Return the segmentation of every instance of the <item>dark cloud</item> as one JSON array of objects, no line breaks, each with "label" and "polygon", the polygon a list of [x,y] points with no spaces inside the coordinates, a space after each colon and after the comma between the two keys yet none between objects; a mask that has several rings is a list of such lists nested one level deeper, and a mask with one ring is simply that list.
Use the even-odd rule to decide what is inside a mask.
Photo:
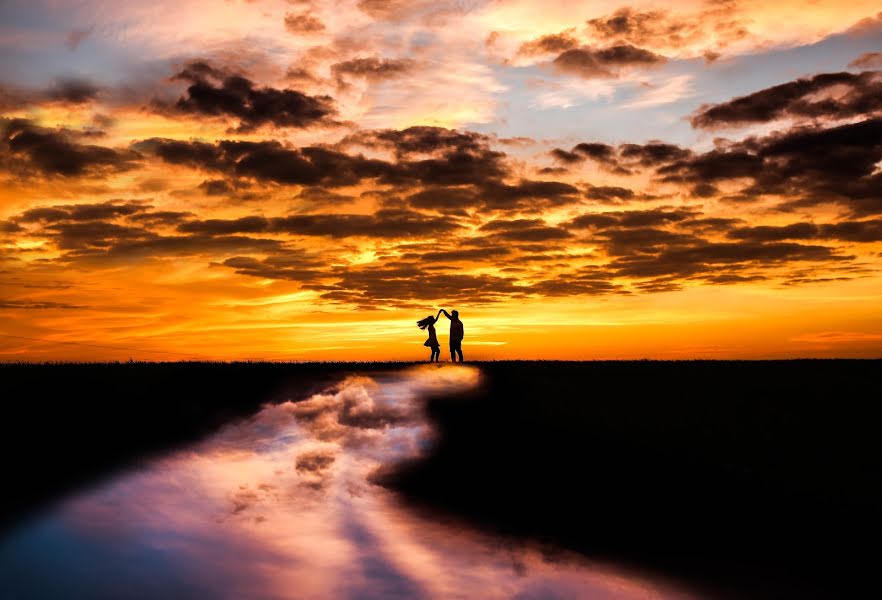
[{"label": "dark cloud", "polygon": [[383,238],[408,238],[450,234],[462,228],[457,222],[445,217],[427,216],[410,210],[382,209],[370,215],[353,215],[337,214],[315,215],[298,215],[273,219],[272,226],[274,231],[300,235],[325,236],[340,238],[352,236]]},{"label": "dark cloud", "polygon": [[467,262],[473,264],[477,262],[489,259],[497,259],[511,254],[512,250],[503,246],[491,247],[435,251],[425,252],[418,257],[421,261],[449,263],[450,262]]},{"label": "dark cloud", "polygon": [[239,274],[269,279],[282,279],[300,282],[311,282],[326,278],[325,264],[313,257],[309,257],[301,252],[286,251],[261,260],[251,257],[240,256],[229,258],[223,261],[223,265],[234,269]]},{"label": "dark cloud", "polygon": [[281,233],[305,236],[323,236],[335,238],[356,237],[391,238],[399,239],[449,234],[463,228],[460,224],[450,218],[429,216],[409,210],[393,209],[382,209],[372,214],[306,214],[272,218],[252,216],[229,220],[213,219],[183,223],[177,229],[182,232],[210,235],[223,235],[243,233]]},{"label": "dark cloud", "polygon": [[499,240],[523,242],[541,242],[571,238],[572,234],[564,229],[547,225],[543,219],[517,219],[515,220],[499,220],[489,221],[481,227],[480,231],[488,233],[494,238]]},{"label": "dark cloud", "polygon": [[581,202],[581,191],[574,186],[566,183],[550,181],[522,180],[515,184],[507,184],[499,182],[487,182],[480,187],[480,197],[484,206],[491,209],[511,209],[518,208],[528,211],[534,212],[550,206],[557,206]]},{"label": "dark cloud", "polygon": [[568,164],[574,164],[590,160],[596,163],[606,170],[617,174],[626,175],[632,174],[633,170],[639,168],[654,168],[678,160],[687,158],[692,154],[689,150],[675,145],[657,141],[651,141],[644,144],[622,144],[617,147],[608,144],[596,142],[582,143],[576,145],[569,151],[558,148],[552,149],[551,154],[555,159]]},{"label": "dark cloud", "polygon": [[125,171],[135,168],[140,158],[139,154],[131,150],[121,150],[78,142],[78,135],[68,130],[43,128],[21,119],[0,120],[0,167],[22,176],[34,174],[71,177],[83,176],[102,177],[111,173]]},{"label": "dark cloud", "polygon": [[525,296],[528,290],[517,284],[517,279],[487,275],[479,275],[431,271],[416,265],[387,266],[370,266],[359,268],[350,268],[335,274],[338,278],[336,282],[328,285],[307,285],[303,288],[318,291],[324,300],[354,305],[374,306],[399,306],[404,307],[423,306],[427,300],[444,300],[454,304],[486,304],[506,298]]},{"label": "dark cloud", "polygon": [[473,132],[467,132],[431,126],[415,126],[400,130],[374,130],[362,131],[344,138],[341,142],[341,146],[359,145],[371,148],[381,148],[393,151],[398,157],[407,157],[420,154],[431,155],[442,155],[450,153],[463,153],[476,154],[488,151],[489,138],[485,135]]},{"label": "dark cloud", "polygon": [[148,258],[164,256],[209,255],[217,253],[242,252],[274,252],[283,248],[283,244],[275,240],[233,235],[227,236],[204,236],[200,235],[170,236],[153,235],[138,239],[115,240],[105,248],[93,249],[89,252],[76,253],[72,256],[104,256],[121,259],[136,258]]},{"label": "dark cloud", "polygon": [[214,179],[212,180],[205,180],[198,186],[206,195],[213,196],[220,196],[227,195],[233,192],[233,188],[228,181],[219,179]]},{"label": "dark cloud", "polygon": [[[359,138],[349,137],[341,147],[358,143],[392,148],[399,160],[394,162],[348,154],[338,150],[315,146],[293,149],[276,142],[254,142],[222,141],[212,144],[194,141],[184,141],[155,138],[144,140],[133,145],[137,150],[154,155],[169,163],[184,165],[237,177],[243,177],[283,184],[334,187],[354,185],[366,180],[393,185],[412,185],[416,184],[442,186],[479,184],[506,176],[507,168],[503,162],[504,154],[490,149],[478,134],[466,134],[438,128],[420,127],[399,132],[390,130],[360,134]],[[420,160],[412,158],[417,153],[432,153],[431,157]]]},{"label": "dark cloud", "polygon": [[593,38],[601,41],[627,43],[639,45],[679,47],[704,40],[711,31],[719,48],[748,35],[747,29],[723,7],[711,6],[698,14],[687,17],[678,17],[667,12],[654,10],[644,11],[629,7],[620,8],[610,15],[592,19],[587,22],[587,32]]},{"label": "dark cloud", "polygon": [[299,473],[320,473],[331,467],[335,461],[336,457],[334,450],[314,450],[299,454],[295,460],[295,470]]},{"label": "dark cloud", "polygon": [[0,221],[0,233],[19,233],[25,230],[17,223],[13,221]]},{"label": "dark cloud", "polygon": [[586,78],[609,78],[616,77],[621,68],[635,66],[651,66],[665,62],[665,58],[648,50],[627,44],[622,44],[601,49],[586,47],[574,48],[564,51],[555,58],[552,63],[558,70]]},{"label": "dark cloud", "polygon": [[69,221],[81,221],[104,220],[124,216],[132,216],[151,207],[144,202],[140,201],[109,201],[101,203],[87,203],[68,205],[56,205],[49,207],[36,208],[27,210],[16,217],[16,221],[21,223]]},{"label": "dark cloud", "polygon": [[461,214],[468,208],[472,208],[480,204],[480,193],[473,188],[451,187],[431,187],[407,196],[407,203],[414,208],[433,210],[449,214],[452,211]]},{"label": "dark cloud", "polygon": [[596,186],[588,184],[585,189],[584,194],[587,199],[605,202],[625,201],[633,199],[635,195],[633,191],[626,188],[614,186]]},{"label": "dark cloud", "polygon": [[614,283],[611,279],[611,273],[607,269],[592,267],[584,267],[579,270],[554,276],[532,284],[529,290],[535,294],[552,297],[567,297],[585,295],[601,295],[613,293],[628,293],[622,285]]},{"label": "dark cloud", "polygon": [[84,79],[59,79],[53,86],[46,90],[45,95],[49,100],[73,104],[81,104],[95,100],[100,92],[100,88],[96,84]]},{"label": "dark cloud", "polygon": [[659,167],[656,171],[662,181],[691,185],[714,184],[724,181],[740,180],[748,183],[739,192],[739,198],[754,199],[768,194],[796,198],[807,207],[820,202],[834,202],[845,204],[854,214],[873,214],[882,212],[882,175],[877,166],[882,157],[882,119],[875,118],[833,127],[799,127],[762,137],[753,137]]},{"label": "dark cloud", "polygon": [[294,34],[314,34],[319,33],[325,30],[325,26],[322,21],[308,13],[304,13],[296,14],[290,13],[285,15],[284,23],[287,30]]},{"label": "dark cloud", "polygon": [[352,196],[338,193],[319,187],[306,187],[299,192],[296,198],[310,203],[314,205],[323,204],[330,205],[350,203],[356,199]]},{"label": "dark cloud", "polygon": [[614,228],[599,232],[595,232],[590,239],[604,243],[606,253],[611,256],[621,257],[626,256],[647,256],[658,252],[669,251],[673,248],[688,246],[703,242],[700,238],[688,233],[675,232],[659,228],[646,226],[642,226],[626,228]]},{"label": "dark cloud", "polygon": [[526,56],[532,56],[546,54],[559,54],[565,51],[576,48],[580,45],[580,41],[573,34],[573,29],[556,34],[551,34],[543,36],[535,40],[522,44],[517,53]]},{"label": "dark cloud", "polygon": [[277,142],[249,142],[223,141],[212,144],[193,141],[188,142],[155,138],[138,142],[134,147],[172,164],[178,164],[221,173],[235,177],[243,177],[283,184],[342,186],[357,184],[364,179],[388,177],[394,176],[395,166],[383,161],[366,159],[361,156],[351,156],[325,148],[313,147],[290,149]]},{"label": "dark cloud", "polygon": [[139,213],[128,216],[129,221],[144,223],[149,226],[175,226],[195,215],[191,212],[177,211],[153,211]]},{"label": "dark cloud", "polygon": [[66,309],[77,309],[88,308],[84,306],[50,301],[10,300],[0,300],[0,310],[6,309],[25,310]]},{"label": "dark cloud", "polygon": [[674,161],[684,159],[691,155],[691,151],[672,144],[654,141],[643,144],[623,144],[619,146],[618,151],[620,159],[626,162],[628,166],[654,167]]},{"label": "dark cloud", "polygon": [[522,230],[545,225],[545,221],[541,219],[515,219],[513,220],[494,220],[486,223],[480,227],[480,231],[492,232],[505,231]]},{"label": "dark cloud", "polygon": [[657,253],[648,254],[632,253],[613,260],[610,265],[617,275],[644,278],[666,276],[689,277],[697,275],[716,276],[719,268],[748,268],[773,267],[796,261],[846,261],[855,257],[838,254],[835,249],[824,246],[789,243],[759,243],[755,242],[721,243],[702,241],[681,247],[665,248]]},{"label": "dark cloud", "polygon": [[238,120],[237,132],[248,132],[265,125],[280,127],[304,128],[316,125],[334,125],[332,118],[336,112],[332,98],[328,96],[311,96],[292,89],[259,88],[250,80],[240,75],[227,73],[204,62],[196,61],[187,64],[173,79],[189,82],[186,92],[176,103],[170,106],[157,102],[157,108],[184,114],[233,118]]},{"label": "dark cloud", "polygon": [[867,52],[850,62],[848,66],[852,68],[869,69],[882,69],[882,52]]},{"label": "dark cloud", "polygon": [[719,104],[701,107],[691,120],[693,127],[709,128],[767,122],[782,118],[833,119],[844,119],[856,116],[873,114],[882,111],[882,73],[867,71],[857,74],[845,72],[822,74],[778,85]]},{"label": "dark cloud", "polygon": [[359,77],[376,81],[399,77],[411,71],[414,66],[413,60],[405,59],[390,59],[375,57],[366,57],[351,59],[331,65],[331,73],[340,81],[347,77]]},{"label": "dark cloud", "polygon": [[735,239],[763,242],[789,240],[837,240],[855,242],[875,242],[882,241],[882,219],[860,221],[841,221],[836,223],[820,224],[805,222],[795,223],[782,226],[763,226],[745,227],[734,229],[728,232],[729,237]]},{"label": "dark cloud", "polygon": [[[63,252],[62,260],[80,259],[174,256],[209,254],[217,252],[242,251],[276,252],[282,248],[282,243],[271,239],[251,238],[238,235],[225,235],[219,231],[215,233],[196,232],[192,235],[163,235],[154,229],[176,226],[192,214],[187,212],[153,211],[151,206],[143,202],[110,201],[102,203],[71,205],[60,205],[31,209],[13,217],[10,221],[19,225],[24,224],[22,234],[31,238],[44,239]],[[234,228],[228,228],[231,233],[242,233]]]}]

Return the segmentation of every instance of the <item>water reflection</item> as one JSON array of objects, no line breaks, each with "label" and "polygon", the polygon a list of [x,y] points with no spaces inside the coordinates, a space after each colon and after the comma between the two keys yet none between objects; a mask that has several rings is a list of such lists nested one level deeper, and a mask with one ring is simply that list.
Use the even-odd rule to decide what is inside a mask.
[{"label": "water reflection", "polygon": [[398,504],[393,494],[367,481],[375,468],[421,452],[431,440],[431,431],[422,416],[420,399],[428,392],[463,389],[477,384],[480,374],[474,367],[425,366],[374,377],[350,376],[333,389],[303,401],[268,406],[249,420],[229,425],[209,440],[156,461],[75,498],[0,541],[0,596],[15,598],[279,598],[683,598],[682,593],[574,559],[548,558],[530,548],[437,523]]}]

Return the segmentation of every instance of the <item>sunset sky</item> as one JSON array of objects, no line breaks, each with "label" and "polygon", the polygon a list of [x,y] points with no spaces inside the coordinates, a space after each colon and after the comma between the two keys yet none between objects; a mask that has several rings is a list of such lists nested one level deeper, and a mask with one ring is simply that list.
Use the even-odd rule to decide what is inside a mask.
[{"label": "sunset sky", "polygon": [[[466,359],[878,357],[882,355],[882,18],[879,0],[602,2],[499,0],[156,0],[149,2],[7,0],[0,4],[0,360],[196,359],[417,360],[429,358],[415,321],[442,307],[461,311]],[[446,359],[447,320],[437,329]]]}]

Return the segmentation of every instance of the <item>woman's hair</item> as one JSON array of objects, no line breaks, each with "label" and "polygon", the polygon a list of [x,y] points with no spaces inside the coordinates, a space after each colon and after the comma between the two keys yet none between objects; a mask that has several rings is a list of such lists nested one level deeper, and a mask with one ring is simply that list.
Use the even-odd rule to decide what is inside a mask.
[{"label": "woman's hair", "polygon": [[435,319],[433,315],[430,315],[417,322],[417,324],[420,329],[424,329],[435,322]]}]

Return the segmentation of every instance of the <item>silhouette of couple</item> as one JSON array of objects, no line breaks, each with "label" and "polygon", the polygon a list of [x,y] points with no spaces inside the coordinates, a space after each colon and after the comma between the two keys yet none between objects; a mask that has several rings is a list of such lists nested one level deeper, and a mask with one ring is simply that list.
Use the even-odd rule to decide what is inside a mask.
[{"label": "silhouette of couple", "polygon": [[431,348],[430,362],[438,362],[440,357],[440,345],[437,338],[434,325],[438,320],[442,313],[451,321],[449,341],[451,358],[452,362],[456,362],[457,354],[459,358],[459,362],[463,362],[463,356],[461,346],[464,335],[464,329],[457,310],[454,310],[449,313],[441,308],[436,316],[430,315],[416,323],[420,329],[428,329],[429,336],[423,345]]}]

